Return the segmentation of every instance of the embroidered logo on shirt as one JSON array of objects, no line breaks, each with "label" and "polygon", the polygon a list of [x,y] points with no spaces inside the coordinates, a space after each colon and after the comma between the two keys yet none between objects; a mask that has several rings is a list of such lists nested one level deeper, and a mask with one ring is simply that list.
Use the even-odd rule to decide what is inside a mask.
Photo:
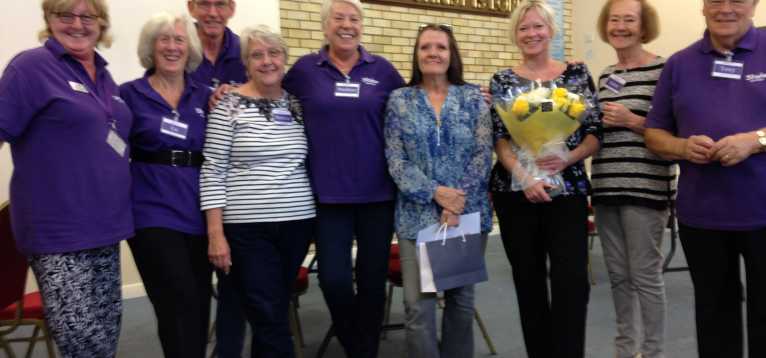
[{"label": "embroidered logo on shirt", "polygon": [[203,109],[199,108],[195,108],[195,112],[201,117],[204,118],[205,115]]},{"label": "embroidered logo on shirt", "polygon": [[114,100],[122,104],[126,104],[126,103],[121,97],[114,95],[112,96]]},{"label": "embroidered logo on shirt", "polygon": [[380,82],[372,78],[364,77],[360,80],[364,83],[371,86],[375,86]]},{"label": "embroidered logo on shirt", "polygon": [[745,77],[747,81],[752,83],[761,82],[765,80],[766,80],[766,73],[760,72],[762,73],[754,74],[749,74],[745,76]]}]

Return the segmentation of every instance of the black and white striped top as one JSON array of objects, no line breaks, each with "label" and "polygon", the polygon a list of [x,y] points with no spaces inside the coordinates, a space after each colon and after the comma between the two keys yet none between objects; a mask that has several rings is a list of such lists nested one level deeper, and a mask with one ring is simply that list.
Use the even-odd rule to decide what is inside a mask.
[{"label": "black and white striped top", "polygon": [[[659,209],[667,207],[668,200],[675,194],[676,167],[672,162],[661,159],[646,148],[643,135],[626,128],[612,127],[605,127],[601,150],[593,156],[591,177],[593,189],[592,204],[597,205],[637,205]],[[657,82],[665,62],[664,58],[658,58],[647,65],[629,70],[619,70],[612,66],[607,67],[599,78],[599,103],[616,102],[623,105],[636,115],[646,117],[649,111]],[[627,81],[624,87],[618,94],[606,88],[605,84],[609,76],[615,73]]]},{"label": "black and white striped top", "polygon": [[315,218],[315,204],[305,165],[308,149],[300,107],[296,99],[286,93],[281,100],[254,99],[233,93],[226,96],[209,115],[204,150],[205,161],[201,169],[200,185],[202,210],[214,208],[223,208],[223,223],[277,222]]}]

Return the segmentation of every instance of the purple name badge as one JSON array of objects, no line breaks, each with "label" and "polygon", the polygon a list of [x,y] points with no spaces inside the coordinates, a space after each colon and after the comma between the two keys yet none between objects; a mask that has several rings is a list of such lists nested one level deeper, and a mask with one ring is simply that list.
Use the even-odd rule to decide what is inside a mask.
[{"label": "purple name badge", "polygon": [[626,82],[626,80],[619,76],[615,74],[613,74],[608,77],[606,82],[605,85],[606,88],[615,93],[619,93],[625,86]]},{"label": "purple name badge", "polygon": [[715,60],[713,66],[712,77],[730,79],[740,80],[744,71],[744,64],[740,62],[729,61],[719,60]]},{"label": "purple name badge", "polygon": [[288,125],[293,123],[293,119],[292,115],[289,110],[282,108],[274,108],[271,112],[271,116],[274,122],[281,125]]}]

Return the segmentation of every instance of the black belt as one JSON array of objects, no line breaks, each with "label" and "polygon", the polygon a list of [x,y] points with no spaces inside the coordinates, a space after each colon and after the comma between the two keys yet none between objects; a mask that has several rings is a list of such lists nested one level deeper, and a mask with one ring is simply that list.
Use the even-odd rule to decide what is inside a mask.
[{"label": "black belt", "polygon": [[131,148],[131,159],[134,161],[147,163],[168,165],[178,167],[200,167],[204,160],[202,152],[194,151],[188,151],[174,150],[150,152],[134,148]]}]

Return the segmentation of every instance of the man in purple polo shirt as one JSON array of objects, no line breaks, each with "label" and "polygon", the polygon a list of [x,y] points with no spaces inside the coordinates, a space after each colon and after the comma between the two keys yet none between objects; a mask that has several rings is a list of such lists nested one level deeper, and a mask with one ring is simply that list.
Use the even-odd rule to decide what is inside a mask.
[{"label": "man in purple polo shirt", "polygon": [[[228,86],[241,84],[247,81],[246,70],[241,60],[240,39],[226,26],[235,13],[237,3],[233,0],[188,0],[187,5],[189,13],[196,21],[197,32],[202,46],[203,58],[201,63],[192,74],[192,79],[197,83],[208,86],[213,90],[221,89],[215,93],[225,91]],[[216,346],[215,350],[219,358],[240,357],[243,346],[245,327],[245,314],[233,289],[228,288],[222,281],[218,286],[218,305],[216,309]]]},{"label": "man in purple polo shirt", "polygon": [[747,283],[747,324],[749,357],[766,357],[766,249],[766,154],[766,90],[766,34],[752,27],[752,19],[758,0],[703,0],[703,12],[708,26],[703,39],[670,57],[662,73],[654,96],[653,107],[647,118],[646,142],[649,148],[666,159],[678,160],[681,166],[677,207],[681,239],[695,290],[697,336],[699,356],[705,358],[742,358],[742,285],[740,279],[740,256],[744,257]]},{"label": "man in purple polo shirt", "polygon": [[240,44],[239,37],[230,30],[227,26],[229,19],[234,15],[237,3],[233,0],[189,0],[187,3],[188,11],[197,22],[197,29],[203,50],[203,60],[192,76],[197,83],[208,85],[213,89],[221,84],[232,85],[242,84],[247,81],[245,68],[241,61]]}]

